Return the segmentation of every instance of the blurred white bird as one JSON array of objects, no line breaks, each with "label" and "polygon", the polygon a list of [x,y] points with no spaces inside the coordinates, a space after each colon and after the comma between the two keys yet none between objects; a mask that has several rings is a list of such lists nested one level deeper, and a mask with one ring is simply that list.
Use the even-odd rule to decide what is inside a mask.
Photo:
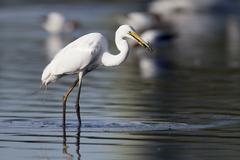
[{"label": "blurred white bird", "polygon": [[53,34],[58,34],[64,32],[71,32],[75,30],[79,26],[79,22],[75,21],[76,20],[71,20],[67,21],[64,16],[64,15],[58,12],[50,12],[44,19],[44,24],[43,22],[42,26],[48,33]]},{"label": "blurred white bird", "polygon": [[217,59],[213,56],[206,56],[207,52],[206,51],[206,46],[208,46],[207,48],[212,49],[209,47],[213,45],[218,38],[224,27],[226,17],[222,18],[223,13],[239,12],[239,8],[236,2],[227,0],[156,0],[149,4],[149,12],[159,15],[163,24],[170,26],[168,28],[174,32],[177,32],[178,38],[174,43],[173,51],[174,49],[177,54],[173,54],[171,58],[174,62],[181,66],[193,66],[198,67],[203,66],[209,66],[213,64],[212,62]]},{"label": "blurred white bird", "polygon": [[158,25],[158,17],[153,14],[152,14],[145,12],[132,12],[128,14],[127,15],[124,19],[120,20],[120,24],[127,24],[133,27],[138,32],[142,32],[146,30],[154,27]]},{"label": "blurred white bird", "polygon": [[192,0],[155,0],[149,4],[148,10],[151,14],[152,13],[159,15],[163,18],[166,16],[172,15],[171,14],[176,12],[191,11],[193,7],[193,3]]},{"label": "blurred white bird", "polygon": [[175,37],[176,39],[176,34],[174,33],[161,31],[157,29],[150,29],[152,30],[147,30],[141,34],[142,39],[145,40],[145,41],[150,43],[152,47],[157,49],[169,44],[169,42],[173,40]]},{"label": "blurred white bird", "polygon": [[43,85],[46,86],[50,83],[55,81],[61,77],[65,75],[72,74],[78,74],[78,78],[68,90],[64,95],[63,100],[63,123],[65,124],[66,103],[68,96],[76,85],[78,84],[78,91],[76,103],[76,111],[79,123],[81,125],[79,102],[80,93],[82,81],[83,76],[97,67],[102,65],[110,67],[111,66],[117,66],[126,60],[129,53],[129,46],[126,39],[132,39],[136,41],[142,46],[151,50],[150,46],[137,34],[131,26],[127,25],[121,25],[117,30],[115,36],[115,42],[118,49],[120,53],[115,55],[108,52],[108,44],[106,38],[102,34],[98,33],[91,33],[83,36],[74,41],[62,49],[46,67],[43,72],[41,80]]},{"label": "blurred white bird", "polygon": [[145,54],[146,51],[141,48],[136,46],[137,47],[136,52],[139,59],[139,67],[142,78],[146,79],[150,79],[154,78],[158,76],[165,70],[171,68],[171,64],[170,64],[168,59],[164,52],[170,45],[176,37],[176,34],[173,33],[163,32],[159,30],[153,29],[152,30],[148,30],[142,33],[141,35],[142,39],[150,44],[153,49],[153,50],[152,54]]},{"label": "blurred white bird", "polygon": [[172,15],[173,14],[177,14],[180,12],[199,12],[219,11],[226,11],[231,12],[235,10],[239,10],[239,8],[236,8],[236,4],[234,1],[224,0],[156,0],[152,2],[151,2],[148,8],[148,11],[151,13],[157,14],[163,18],[165,18]]}]

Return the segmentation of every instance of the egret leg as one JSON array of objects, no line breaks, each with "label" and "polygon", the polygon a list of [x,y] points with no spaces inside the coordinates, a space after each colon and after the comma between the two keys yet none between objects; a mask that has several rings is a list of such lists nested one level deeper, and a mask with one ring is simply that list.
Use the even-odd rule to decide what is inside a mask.
[{"label": "egret leg", "polygon": [[79,126],[81,126],[81,122],[80,109],[79,102],[81,89],[82,79],[83,73],[80,72],[79,75],[79,80],[78,85],[79,85],[76,99],[76,105],[75,105],[77,117],[78,118]]},{"label": "egret leg", "polygon": [[81,159],[80,148],[80,141],[81,131],[80,124],[77,129],[76,142],[76,148],[77,160],[80,160]]},{"label": "egret leg", "polygon": [[69,95],[72,91],[79,81],[79,79],[77,79],[69,88],[65,93],[63,97],[63,126],[65,127],[66,112],[66,103]]}]

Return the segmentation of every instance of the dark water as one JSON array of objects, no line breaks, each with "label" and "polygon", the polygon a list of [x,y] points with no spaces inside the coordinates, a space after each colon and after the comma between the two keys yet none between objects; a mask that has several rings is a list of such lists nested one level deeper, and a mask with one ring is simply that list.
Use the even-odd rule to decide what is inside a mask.
[{"label": "dark water", "polygon": [[[133,160],[157,160],[161,159],[168,160],[205,159],[213,160],[224,159],[239,159],[240,153],[240,99],[240,71],[239,30],[237,16],[215,15],[190,15],[179,20],[175,25],[181,36],[175,41],[169,52],[170,61],[175,67],[159,74],[157,78],[143,77],[145,70],[139,70],[139,59],[133,53],[125,64],[119,67],[109,69],[101,68],[87,75],[83,81],[81,100],[81,114],[83,122],[81,132],[78,129],[74,106],[76,91],[73,92],[69,99],[67,111],[67,124],[64,131],[62,127],[62,110],[61,99],[65,90],[75,77],[67,77],[62,79],[57,83],[50,86],[47,91],[42,91],[32,94],[39,89],[42,70],[49,61],[52,50],[69,42],[77,36],[88,32],[99,31],[113,39],[111,26],[116,23],[115,16],[139,8],[138,4],[119,4],[99,5],[95,11],[91,5],[65,5],[49,6],[41,5],[0,8],[0,121],[0,151],[1,159],[34,160],[65,159],[100,160],[120,160],[124,159]],[[41,16],[52,10],[64,12],[68,18],[80,19],[85,25],[78,32],[58,37],[50,37],[40,28]],[[195,26],[192,30],[185,28],[187,24]],[[49,45],[54,47],[49,49]]]}]

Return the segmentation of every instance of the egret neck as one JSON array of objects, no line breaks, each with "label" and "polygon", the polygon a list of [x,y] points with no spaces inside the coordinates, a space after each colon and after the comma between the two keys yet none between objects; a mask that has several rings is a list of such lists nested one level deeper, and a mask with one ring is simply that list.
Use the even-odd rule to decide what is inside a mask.
[{"label": "egret neck", "polygon": [[125,41],[125,36],[119,35],[117,31],[116,33],[115,39],[115,43],[117,47],[120,52],[121,53],[119,53],[115,55],[108,52],[108,51],[103,53],[102,60],[102,64],[105,66],[117,66],[121,64],[121,63],[125,61],[128,56],[129,52],[129,46],[126,40]]}]

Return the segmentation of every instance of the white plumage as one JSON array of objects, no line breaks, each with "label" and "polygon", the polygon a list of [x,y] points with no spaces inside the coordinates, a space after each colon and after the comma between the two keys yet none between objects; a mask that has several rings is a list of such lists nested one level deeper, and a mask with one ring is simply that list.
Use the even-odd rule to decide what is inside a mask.
[{"label": "white plumage", "polygon": [[[91,33],[84,36],[83,36],[67,45],[66,47],[59,51],[59,52],[45,69],[42,75],[42,82],[46,85],[50,82],[51,82],[57,79],[56,78],[61,76],[65,74],[73,74],[85,70],[89,67],[94,64],[97,59],[96,58],[100,52],[105,49],[101,46],[106,46],[106,41],[104,37],[99,33]],[[103,45],[103,44],[105,40],[105,45]],[[80,45],[83,44],[85,45]]]}]

